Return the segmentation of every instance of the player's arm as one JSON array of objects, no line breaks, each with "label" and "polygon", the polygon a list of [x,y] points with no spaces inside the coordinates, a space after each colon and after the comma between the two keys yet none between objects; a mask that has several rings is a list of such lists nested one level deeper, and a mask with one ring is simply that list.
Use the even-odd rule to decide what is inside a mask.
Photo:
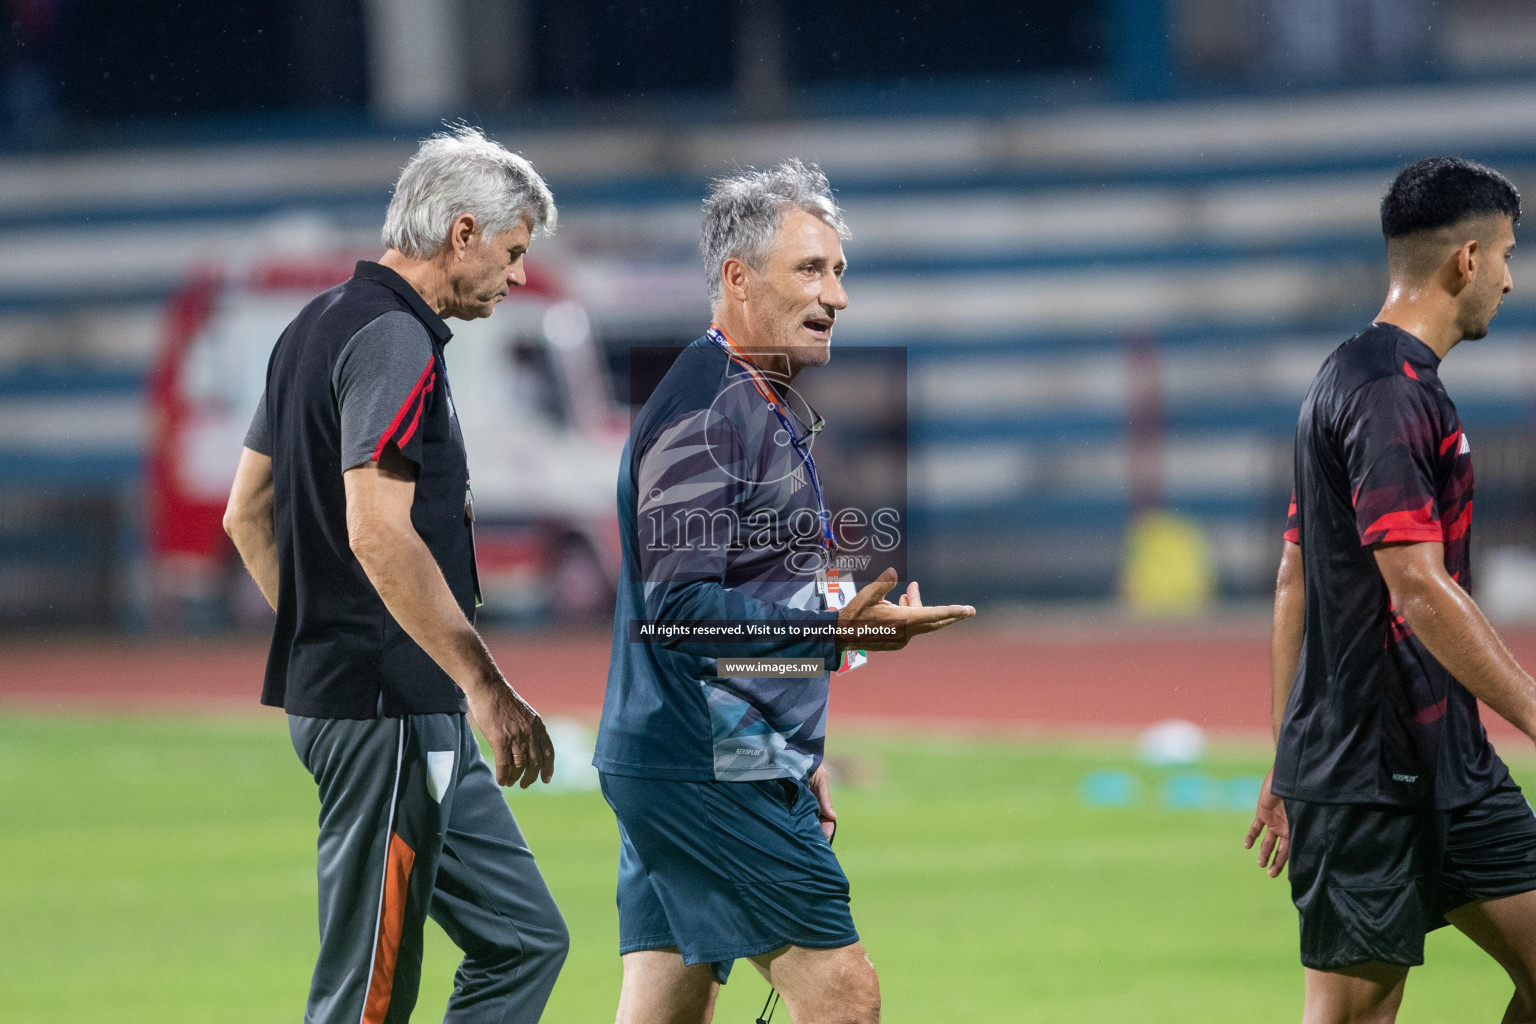
[{"label": "player's arm", "polygon": [[1457,423],[1446,421],[1433,392],[1418,381],[1400,373],[1358,389],[1346,414],[1351,426],[1345,454],[1361,544],[1370,547],[1396,608],[1433,657],[1471,692],[1528,735],[1536,738],[1536,682],[1516,663],[1465,590],[1448,574],[1442,540],[1450,524],[1443,522],[1437,478],[1449,444],[1456,440]]},{"label": "player's arm", "polygon": [[[1277,743],[1284,714],[1299,663],[1304,628],[1305,596],[1300,545],[1288,539],[1285,543],[1277,578],[1271,637],[1270,680],[1272,730]],[[1273,766],[1263,781],[1254,819],[1245,838],[1245,848],[1251,849],[1260,838],[1258,865],[1276,878],[1289,860],[1289,828],[1283,800],[1272,793]]]},{"label": "player's arm", "polygon": [[1414,543],[1382,543],[1373,547],[1375,558],[1397,609],[1436,660],[1478,698],[1527,735],[1536,740],[1536,681],[1518,665],[1467,592],[1451,578],[1445,567],[1443,544],[1427,541]]},{"label": "player's arm", "polygon": [[[646,587],[646,611],[653,619],[755,621],[791,624],[845,624],[855,619],[900,625],[894,640],[810,638],[765,638],[731,645],[731,652],[746,657],[766,656],[821,657],[830,661],[843,646],[879,650],[899,649],[911,635],[936,629],[974,613],[968,606],[906,607],[882,601],[897,580],[891,569],[859,592],[841,612],[796,609],[761,601],[725,585],[730,532],[716,529],[716,522],[737,524],[745,533],[757,528],[741,511],[747,483],[756,477],[741,436],[727,417],[700,413],[669,425],[640,457],[637,467],[639,561]],[[713,657],[721,649],[716,641],[667,640],[667,647]],[[700,536],[686,531],[689,520],[705,524]]]},{"label": "player's arm", "polygon": [[1270,666],[1271,720],[1274,739],[1278,742],[1281,725],[1299,664],[1305,620],[1305,594],[1300,545],[1286,540],[1278,573],[1272,627]]},{"label": "player's arm", "polygon": [[277,552],[274,533],[272,460],[269,456],[248,448],[243,448],[222,522],[225,531],[233,542],[245,566],[269,605],[276,611],[279,582]]},{"label": "player's arm", "polygon": [[464,615],[433,556],[410,520],[415,491],[415,466],[392,446],[385,446],[378,459],[355,466],[343,474],[349,547],[387,608],[399,625],[466,694],[473,717],[495,753],[497,779],[502,786],[519,782],[525,788],[541,776],[547,783],[553,772],[553,749],[539,716],[514,691],[500,671],[477,631]]},{"label": "player's arm", "polygon": [[[756,622],[801,626],[830,626],[837,618],[835,611],[793,608],[757,598],[725,583],[730,549],[739,532],[765,528],[743,512],[745,493],[756,476],[735,426],[724,416],[697,411],[662,427],[638,457],[634,472],[637,486],[636,542],[646,616],[654,620]],[[751,657],[773,656],[833,659],[837,653],[831,635],[787,636],[732,639],[728,656]],[[662,641],[665,647],[703,657],[719,657],[724,649],[719,639],[678,637]]]},{"label": "player's arm", "polygon": [[539,716],[513,691],[456,601],[438,565],[411,520],[415,483],[425,450],[419,426],[428,414],[427,404],[436,390],[439,365],[427,330],[409,313],[391,310],[359,330],[339,354],[330,382],[340,411],[340,441],[349,546],[396,622],[465,693],[472,717],[494,753],[498,783],[530,785],[540,775],[548,782],[553,770],[553,750]]}]

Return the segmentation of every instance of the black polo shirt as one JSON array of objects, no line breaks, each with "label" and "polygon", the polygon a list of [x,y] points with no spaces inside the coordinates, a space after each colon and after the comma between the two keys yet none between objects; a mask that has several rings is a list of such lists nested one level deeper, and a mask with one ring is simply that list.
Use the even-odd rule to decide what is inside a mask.
[{"label": "black polo shirt", "polygon": [[377,263],[362,261],[351,279],[311,301],[280,336],[270,358],[265,393],[247,435],[246,446],[273,459],[275,536],[279,563],[279,598],[262,702],[301,716],[352,719],[465,711],[463,693],[392,618],[349,547],[343,472],[395,448],[417,468],[412,520],[465,614],[473,621],[476,581],[465,447],[448,390],[443,351],[451,330],[402,277]]},{"label": "black polo shirt", "polygon": [[1477,800],[1504,779],[1507,770],[1488,743],[1473,695],[1432,656],[1395,607],[1373,554],[1376,544],[1441,542],[1447,573],[1464,588],[1469,588],[1473,480],[1471,446],[1438,375],[1439,358],[1421,340],[1390,324],[1375,324],[1342,345],[1324,362],[1303,404],[1296,435],[1294,497],[1285,538],[1300,545],[1305,587],[1305,624],[1300,663],[1281,726],[1273,776],[1275,794],[1309,801],[1449,809]]}]

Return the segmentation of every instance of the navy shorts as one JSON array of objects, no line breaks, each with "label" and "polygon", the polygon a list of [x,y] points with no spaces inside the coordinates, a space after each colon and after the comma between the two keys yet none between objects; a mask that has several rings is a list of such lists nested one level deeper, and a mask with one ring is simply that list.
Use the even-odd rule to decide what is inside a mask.
[{"label": "navy shorts", "polygon": [[1285,801],[1290,827],[1289,879],[1300,918],[1302,964],[1317,970],[1334,971],[1374,960],[1410,968],[1424,963],[1424,935],[1447,924],[1445,913],[1473,902],[1514,895],[1536,889],[1536,817],[1517,785],[1507,777],[1487,795],[1474,803],[1448,811],[1420,811],[1393,807]]},{"label": "navy shorts", "polygon": [[859,941],[849,910],[849,884],[819,824],[816,800],[802,780],[784,778],[746,782],[687,782],[601,774],[602,792],[618,818],[621,846],[617,899],[620,929],[620,953],[677,946],[687,964],[711,962],[718,980],[725,982],[734,959],[759,955],[787,945],[834,949]]}]

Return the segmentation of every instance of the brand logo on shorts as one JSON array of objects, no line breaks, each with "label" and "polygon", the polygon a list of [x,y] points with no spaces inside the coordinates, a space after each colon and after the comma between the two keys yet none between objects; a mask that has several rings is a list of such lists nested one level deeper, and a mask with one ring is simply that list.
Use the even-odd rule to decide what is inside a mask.
[{"label": "brand logo on shorts", "polygon": [[455,752],[451,750],[429,751],[427,755],[428,776],[427,785],[429,793],[436,802],[441,803],[450,786],[455,758]]},{"label": "brand logo on shorts", "polygon": [[1393,773],[1392,779],[1399,782],[1410,783],[1416,782],[1419,777],[1418,775],[1410,775],[1398,773]]}]

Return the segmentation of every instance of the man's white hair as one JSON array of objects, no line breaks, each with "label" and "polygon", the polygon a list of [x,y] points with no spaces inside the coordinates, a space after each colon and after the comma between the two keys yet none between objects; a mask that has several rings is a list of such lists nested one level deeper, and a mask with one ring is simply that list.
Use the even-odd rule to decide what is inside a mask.
[{"label": "man's white hair", "polygon": [[851,237],[825,175],[813,164],[808,166],[794,157],[774,167],[759,171],[749,168],[715,179],[702,207],[704,214],[700,245],[705,265],[712,309],[723,299],[722,271],[726,260],[737,257],[756,270],[761,270],[785,213],[796,209],[812,214],[834,229],[842,240]]},{"label": "man's white hair", "polygon": [[549,188],[527,160],[486,137],[480,129],[461,124],[425,139],[397,180],[381,233],[384,246],[413,258],[430,259],[440,251],[456,218],[466,213],[474,217],[484,241],[513,228],[525,218],[536,235],[553,234],[557,220],[557,211]]}]

